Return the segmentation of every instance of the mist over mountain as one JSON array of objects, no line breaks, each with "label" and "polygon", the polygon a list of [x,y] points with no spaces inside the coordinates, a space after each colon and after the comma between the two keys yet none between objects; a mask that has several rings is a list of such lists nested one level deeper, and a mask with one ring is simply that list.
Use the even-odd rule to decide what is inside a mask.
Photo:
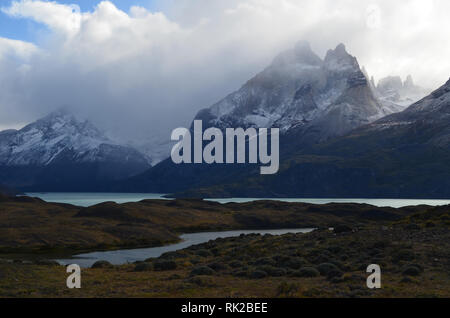
[{"label": "mist over mountain", "polygon": [[[387,107],[379,102],[369,82],[355,57],[349,54],[342,43],[334,49],[329,50],[323,60],[314,53],[308,42],[299,42],[295,47],[278,55],[268,67],[248,81],[238,90],[210,107],[200,111],[194,119],[203,121],[204,128],[217,127],[223,130],[227,128],[262,128],[279,127],[281,132],[280,147],[281,163],[294,154],[336,137],[342,136],[357,128],[371,123],[393,112],[392,107]],[[118,185],[116,189],[121,191],[166,192],[180,191],[193,187],[200,187],[223,183],[241,179],[243,175],[255,173],[256,167],[249,165],[175,165],[169,158],[146,172]]]},{"label": "mist over mountain", "polygon": [[[364,184],[373,177],[371,168],[360,170],[358,163],[341,171],[328,161],[335,157],[335,148],[325,146],[336,140],[346,140],[345,148],[349,156],[363,148],[357,143],[353,144],[346,135],[392,116],[423,95],[425,90],[414,84],[411,75],[403,82],[400,77],[390,77],[382,79],[377,84],[359,64],[357,58],[348,53],[344,43],[328,51],[323,59],[314,52],[308,42],[300,41],[292,48],[277,55],[269,66],[246,82],[242,87],[211,106],[198,112],[194,119],[203,120],[203,127],[234,128],[280,128],[281,133],[280,146],[280,173],[275,177],[276,190],[267,180],[273,179],[258,177],[258,167],[254,165],[176,165],[168,158],[172,144],[157,135],[131,140],[122,137],[120,130],[101,131],[89,121],[81,119],[66,109],[59,110],[18,130],[7,130],[0,132],[0,176],[5,184],[27,190],[52,191],[105,191],[179,193],[187,196],[208,195],[261,196],[332,196],[342,194],[340,187],[346,187],[351,195],[390,196],[392,192],[374,192]],[[396,130],[382,139],[368,137],[371,142],[381,142],[397,135]],[[291,166],[299,156],[309,164]],[[435,144],[444,144],[447,137],[443,135]],[[318,156],[316,152],[323,147],[328,150]],[[247,191],[241,187],[248,182],[252,182]],[[353,185],[360,185],[357,192],[351,192]],[[311,184],[303,185],[305,178],[311,178]],[[416,104],[400,114],[408,113]],[[381,165],[382,161],[374,163],[374,167]],[[291,173],[290,168],[302,171]],[[351,184],[346,184],[344,180],[351,180]],[[358,180],[351,179],[356,173]],[[293,189],[286,190],[287,185]],[[344,160],[343,165],[349,164]]]},{"label": "mist over mountain", "polygon": [[16,0],[2,2],[0,14],[7,23],[21,28],[25,34],[10,32],[2,23],[0,38],[0,129],[17,128],[44,116],[62,106],[67,105],[73,113],[87,118],[98,127],[114,134],[124,144],[130,143],[144,151],[169,140],[171,131],[178,127],[187,127],[200,109],[217,102],[270,64],[276,54],[291,47],[299,39],[309,40],[318,56],[323,60],[329,48],[343,42],[360,63],[377,79],[393,74],[405,77],[410,73],[419,85],[435,88],[448,76],[450,47],[447,40],[450,24],[447,14],[450,4],[444,1],[410,0],[407,7],[402,2],[361,0],[346,6],[335,0],[306,1],[302,0],[231,0],[227,1],[199,0],[161,1],[158,6],[137,5],[132,1],[120,6],[111,1],[97,1],[87,7],[84,1],[70,5],[65,1]]},{"label": "mist over mountain", "polygon": [[18,130],[8,130],[0,132],[0,174],[2,182],[18,187],[43,191],[61,191],[94,189],[106,181],[129,177],[145,170],[150,167],[150,159],[133,148],[119,144],[107,138],[105,134],[88,121],[79,119],[65,109],[61,109]]},{"label": "mist over mountain", "polygon": [[204,125],[218,127],[224,129],[228,127],[279,127],[283,134],[297,130],[320,130],[320,134],[315,137],[319,140],[344,133],[354,128],[382,117],[388,113],[376,99],[373,95],[355,57],[348,54],[344,45],[340,44],[333,50],[329,50],[324,61],[312,51],[309,42],[300,42],[292,49],[284,52],[277,56],[270,66],[247,82],[243,87],[209,108],[200,111],[196,119],[203,120]]},{"label": "mist over mountain", "polygon": [[279,173],[273,176],[260,176],[252,171],[228,184],[217,183],[213,186],[187,190],[175,195],[182,197],[221,197],[225,196],[260,197],[333,197],[349,198],[356,197],[381,198],[445,198],[450,196],[450,169],[448,165],[450,158],[450,79],[446,84],[400,113],[396,113],[359,128],[346,135],[292,154],[284,160]]},{"label": "mist over mountain", "polygon": [[378,81],[378,85],[375,86],[373,81],[373,90],[376,96],[384,107],[388,109],[393,113],[399,112],[406,109],[409,106],[431,93],[431,90],[423,88],[415,84],[411,75],[408,75],[404,82],[400,76],[391,76],[382,78]]}]

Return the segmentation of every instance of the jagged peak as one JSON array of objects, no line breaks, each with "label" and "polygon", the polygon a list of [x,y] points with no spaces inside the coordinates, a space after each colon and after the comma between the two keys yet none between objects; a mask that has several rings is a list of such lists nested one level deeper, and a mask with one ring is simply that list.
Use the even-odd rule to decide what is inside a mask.
[{"label": "jagged peak", "polygon": [[403,86],[403,82],[400,76],[386,76],[388,77],[381,78],[378,82],[377,88],[381,90],[394,89],[401,89]]},{"label": "jagged peak", "polygon": [[29,124],[17,132],[27,132],[37,130],[41,131],[45,135],[50,134],[51,136],[56,135],[61,135],[65,134],[71,138],[75,138],[75,135],[88,137],[91,138],[95,138],[104,142],[109,142],[109,140],[102,131],[89,121],[84,119],[79,118],[67,108],[63,107],[58,109],[39,119]]},{"label": "jagged peak", "polygon": [[347,52],[346,47],[344,44],[340,43],[341,44],[338,44],[334,50],[332,49],[328,50],[325,60],[332,58],[338,58],[353,57]]},{"label": "jagged peak", "polygon": [[62,107],[55,110],[43,117],[37,120],[36,122],[52,122],[64,120],[64,121],[83,122],[75,116],[67,107]]},{"label": "jagged peak", "polygon": [[298,64],[298,63],[303,64],[315,66],[321,66],[323,63],[322,59],[311,49],[311,44],[307,41],[300,41],[296,43],[293,49],[288,50],[278,55],[273,61],[272,65],[276,66]]},{"label": "jagged peak", "polygon": [[297,42],[295,46],[295,51],[298,52],[302,52],[306,51],[308,52],[312,52],[311,46],[309,42],[304,40],[301,40]]},{"label": "jagged peak", "polygon": [[344,44],[340,43],[334,50],[332,49],[328,50],[324,62],[328,69],[334,71],[344,70],[351,69],[356,70],[360,70],[359,65],[356,58],[348,53]]},{"label": "jagged peak", "polygon": [[335,53],[336,52],[344,54],[346,53],[348,54],[346,50],[346,46],[342,43],[341,43],[337,45],[335,49]]}]

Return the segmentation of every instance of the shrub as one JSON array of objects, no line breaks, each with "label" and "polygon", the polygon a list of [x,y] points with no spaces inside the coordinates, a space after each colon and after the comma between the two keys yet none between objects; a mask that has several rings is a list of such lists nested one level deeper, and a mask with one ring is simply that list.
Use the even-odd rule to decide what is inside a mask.
[{"label": "shrub", "polygon": [[394,262],[403,261],[411,261],[415,259],[415,254],[410,250],[406,249],[402,249],[400,250],[394,251],[393,255],[392,257]]},{"label": "shrub", "polygon": [[47,260],[43,259],[45,260],[38,260],[34,263],[37,265],[46,266],[59,266],[61,265],[57,262],[53,260]]},{"label": "shrub", "polygon": [[247,271],[243,270],[237,270],[235,271],[231,274],[235,277],[246,277],[247,275]]},{"label": "shrub", "polygon": [[229,264],[231,266],[229,267],[236,268],[240,268],[244,266],[244,264],[242,262],[238,261],[234,261]]},{"label": "shrub", "polygon": [[206,276],[214,275],[215,273],[215,271],[211,268],[207,266],[200,266],[195,268],[191,271],[190,275],[193,276],[205,275]]},{"label": "shrub", "polygon": [[403,270],[403,275],[408,276],[419,276],[421,273],[421,269],[415,266],[410,266],[412,265],[408,266]]},{"label": "shrub", "polygon": [[216,285],[212,278],[210,277],[192,277],[188,279],[187,282],[191,284],[194,284],[201,287],[216,287]]},{"label": "shrub", "polygon": [[340,253],[343,249],[342,247],[337,245],[332,245],[334,246],[329,246],[327,249],[330,253],[335,254],[336,254]]},{"label": "shrub", "polygon": [[346,225],[339,225],[334,228],[334,233],[338,234],[343,233],[348,233],[353,231],[354,230],[350,227]]},{"label": "shrub", "polygon": [[338,267],[335,265],[331,263],[323,263],[319,265],[318,264],[317,268],[321,275],[326,276],[332,271],[339,271]]},{"label": "shrub", "polygon": [[332,270],[327,273],[327,279],[332,281],[335,282],[340,282],[340,278],[344,275],[343,274],[340,270]]},{"label": "shrub", "polygon": [[294,297],[295,295],[299,290],[300,289],[298,285],[294,283],[292,283],[282,282],[277,288],[277,296],[288,297]]},{"label": "shrub", "polygon": [[288,273],[287,272],[285,269],[272,266],[268,265],[264,266],[261,266],[257,269],[265,272],[270,276],[275,277],[279,277],[284,276]]},{"label": "shrub", "polygon": [[292,276],[297,277],[316,277],[320,275],[320,272],[316,269],[312,267],[304,267],[299,270],[293,272],[292,275]]},{"label": "shrub", "polygon": [[249,276],[250,278],[255,279],[261,279],[266,277],[269,275],[264,271],[260,270],[256,270],[252,272],[251,272]]},{"label": "shrub", "polygon": [[287,257],[279,261],[279,266],[288,268],[293,269],[299,269],[303,266],[305,265],[306,261],[303,259],[299,257]]},{"label": "shrub", "polygon": [[152,264],[143,262],[135,265],[134,271],[136,272],[140,272],[151,271],[153,270]]},{"label": "shrub", "polygon": [[275,265],[276,263],[276,261],[271,258],[267,257],[263,258],[260,258],[256,260],[253,264],[258,266],[259,265]]},{"label": "shrub", "polygon": [[208,268],[209,267],[216,271],[222,271],[227,270],[230,268],[225,264],[217,262],[213,262],[215,263],[208,264]]},{"label": "shrub", "polygon": [[412,223],[407,225],[406,224],[405,229],[408,230],[414,231],[416,230],[420,230],[421,228],[418,224]]},{"label": "shrub", "polygon": [[177,267],[177,265],[175,261],[167,260],[161,260],[154,263],[154,269],[157,271],[162,271],[175,270]]},{"label": "shrub", "polygon": [[197,251],[196,250],[195,254],[201,257],[209,257],[213,255],[209,250],[203,249],[201,249]]},{"label": "shrub", "polygon": [[94,263],[94,264],[90,267],[94,269],[103,268],[112,268],[113,266],[110,262],[101,260],[102,261],[98,261]]},{"label": "shrub", "polygon": [[330,258],[331,257],[324,253],[320,254],[313,260],[314,265],[315,264],[318,264],[322,263],[329,262]]},{"label": "shrub", "polygon": [[161,255],[160,259],[172,259],[187,258],[188,256],[188,254],[182,252],[176,251],[172,252],[168,252]]}]

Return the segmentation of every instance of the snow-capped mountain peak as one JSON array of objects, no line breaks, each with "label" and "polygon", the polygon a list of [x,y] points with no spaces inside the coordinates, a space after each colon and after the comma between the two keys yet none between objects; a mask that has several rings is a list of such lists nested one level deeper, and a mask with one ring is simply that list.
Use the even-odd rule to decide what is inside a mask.
[{"label": "snow-capped mountain peak", "polygon": [[278,55],[274,60],[272,64],[273,68],[291,67],[295,65],[306,67],[320,67],[323,65],[323,61],[312,51],[310,44],[306,41],[300,41],[295,45],[294,49],[288,50]]},{"label": "snow-capped mountain peak", "polygon": [[17,131],[8,131],[0,133],[0,165],[13,166],[28,165],[45,166],[60,160],[72,162],[88,162],[105,161],[110,156],[111,152],[115,152],[119,151],[128,153],[128,157],[139,157],[139,161],[145,158],[132,148],[123,147],[110,140],[98,129],[93,124],[86,120],[81,120],[65,109],[60,109],[32,123]]},{"label": "snow-capped mountain peak", "polygon": [[295,47],[278,55],[270,66],[250,80],[239,90],[233,93],[209,108],[200,111],[195,119],[202,119],[206,125],[222,128],[231,127],[279,127],[284,134],[297,129],[319,132],[310,140],[326,138],[344,133],[360,125],[365,124],[380,118],[385,115],[382,107],[375,98],[364,75],[359,66],[357,59],[348,53],[344,45],[340,44],[333,50],[329,50],[324,60],[314,54],[308,42],[299,42]]},{"label": "snow-capped mountain peak", "polygon": [[390,76],[380,79],[377,85],[372,87],[373,91],[384,107],[389,113],[396,113],[404,110],[409,106],[418,101],[430,93],[431,92],[415,84],[411,75],[408,75],[404,82],[400,76]]},{"label": "snow-capped mountain peak", "polygon": [[339,72],[346,71],[360,71],[359,65],[356,58],[348,53],[344,44],[340,43],[333,51],[332,49],[327,52],[324,62],[326,67],[329,71],[335,71]]}]

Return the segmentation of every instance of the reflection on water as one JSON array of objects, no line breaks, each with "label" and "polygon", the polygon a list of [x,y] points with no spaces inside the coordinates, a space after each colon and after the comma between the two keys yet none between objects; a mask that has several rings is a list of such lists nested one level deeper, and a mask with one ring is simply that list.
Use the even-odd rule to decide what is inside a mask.
[{"label": "reflection on water", "polygon": [[116,265],[120,265],[137,261],[142,261],[148,258],[156,258],[167,252],[175,251],[186,248],[193,245],[196,245],[220,238],[236,237],[242,234],[281,235],[289,233],[307,233],[312,231],[314,229],[287,229],[285,230],[256,230],[238,231],[216,232],[211,232],[187,234],[182,235],[181,237],[183,241],[179,243],[171,245],[159,247],[138,249],[101,252],[95,252],[84,254],[76,255],[71,259],[65,259],[57,260],[61,265],[76,264],[85,268],[92,266],[97,260],[104,260]]}]

